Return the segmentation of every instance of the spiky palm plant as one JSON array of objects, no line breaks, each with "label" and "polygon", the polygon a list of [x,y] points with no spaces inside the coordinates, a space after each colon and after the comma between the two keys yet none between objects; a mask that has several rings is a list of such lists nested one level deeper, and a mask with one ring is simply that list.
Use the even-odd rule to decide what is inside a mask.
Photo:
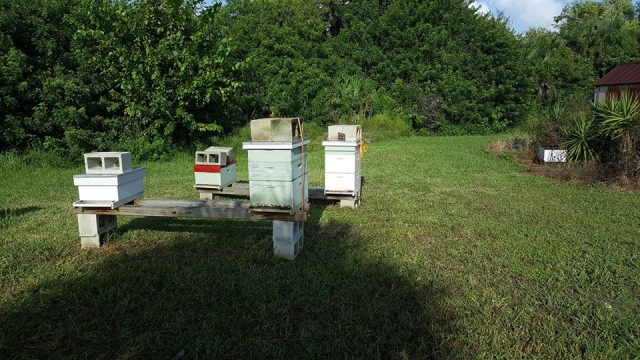
[{"label": "spiky palm plant", "polygon": [[640,99],[635,95],[626,92],[622,92],[619,97],[613,97],[604,102],[597,105],[595,109],[595,114],[600,124],[601,132],[606,136],[619,143],[624,176],[629,176],[634,161],[636,157],[636,151],[635,144],[640,136]]},{"label": "spiky palm plant", "polygon": [[599,140],[597,127],[595,124],[595,119],[582,114],[577,118],[572,126],[564,129],[564,134],[565,140],[563,144],[567,149],[567,156],[570,160],[586,162],[595,161],[599,161],[599,156],[594,150],[594,146]]}]

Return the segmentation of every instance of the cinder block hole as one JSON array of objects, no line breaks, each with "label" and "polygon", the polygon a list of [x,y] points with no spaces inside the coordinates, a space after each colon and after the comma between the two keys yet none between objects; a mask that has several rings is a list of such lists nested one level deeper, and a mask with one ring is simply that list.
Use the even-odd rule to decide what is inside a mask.
[{"label": "cinder block hole", "polygon": [[103,168],[102,158],[100,157],[88,157],[87,160],[87,169],[92,170],[102,170]]},{"label": "cinder block hole", "polygon": [[219,154],[209,154],[209,161],[207,162],[217,164],[219,163]]},{"label": "cinder block hole", "polygon": [[196,154],[197,162],[203,163],[206,162],[207,158],[207,154],[203,153],[198,153]]},{"label": "cinder block hole", "polygon": [[120,158],[116,157],[105,157],[104,160],[104,164],[105,170],[119,170],[120,168]]}]

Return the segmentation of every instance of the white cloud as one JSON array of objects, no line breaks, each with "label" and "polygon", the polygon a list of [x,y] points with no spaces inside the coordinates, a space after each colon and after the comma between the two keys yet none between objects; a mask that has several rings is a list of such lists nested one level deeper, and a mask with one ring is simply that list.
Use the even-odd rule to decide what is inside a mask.
[{"label": "white cloud", "polygon": [[475,8],[477,13],[482,14],[486,14],[491,12],[491,8],[486,3],[478,1],[475,1],[469,5],[470,7]]},{"label": "white cloud", "polygon": [[492,0],[493,4],[499,9],[503,9],[508,16],[515,20],[517,20],[527,27],[542,27],[552,29],[553,22],[553,18],[560,14],[566,1],[562,0]]}]

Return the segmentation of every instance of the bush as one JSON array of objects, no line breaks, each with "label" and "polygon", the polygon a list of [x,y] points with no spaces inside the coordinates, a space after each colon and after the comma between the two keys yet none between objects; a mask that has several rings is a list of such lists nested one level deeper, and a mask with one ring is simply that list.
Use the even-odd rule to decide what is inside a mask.
[{"label": "bush", "polygon": [[366,138],[374,140],[391,139],[405,136],[409,136],[412,132],[411,126],[404,120],[397,116],[384,113],[382,114],[378,114],[362,122],[363,130]]}]

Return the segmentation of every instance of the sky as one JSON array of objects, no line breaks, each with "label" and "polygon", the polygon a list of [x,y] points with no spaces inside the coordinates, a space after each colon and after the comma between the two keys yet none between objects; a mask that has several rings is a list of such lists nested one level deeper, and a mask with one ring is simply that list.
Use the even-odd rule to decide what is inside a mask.
[{"label": "sky", "polygon": [[553,30],[553,18],[561,13],[562,9],[569,1],[567,0],[476,0],[471,6],[478,8],[478,11],[484,13],[490,12],[494,14],[501,10],[508,16],[514,29],[518,32],[523,32],[532,27],[536,28],[541,27]]}]

